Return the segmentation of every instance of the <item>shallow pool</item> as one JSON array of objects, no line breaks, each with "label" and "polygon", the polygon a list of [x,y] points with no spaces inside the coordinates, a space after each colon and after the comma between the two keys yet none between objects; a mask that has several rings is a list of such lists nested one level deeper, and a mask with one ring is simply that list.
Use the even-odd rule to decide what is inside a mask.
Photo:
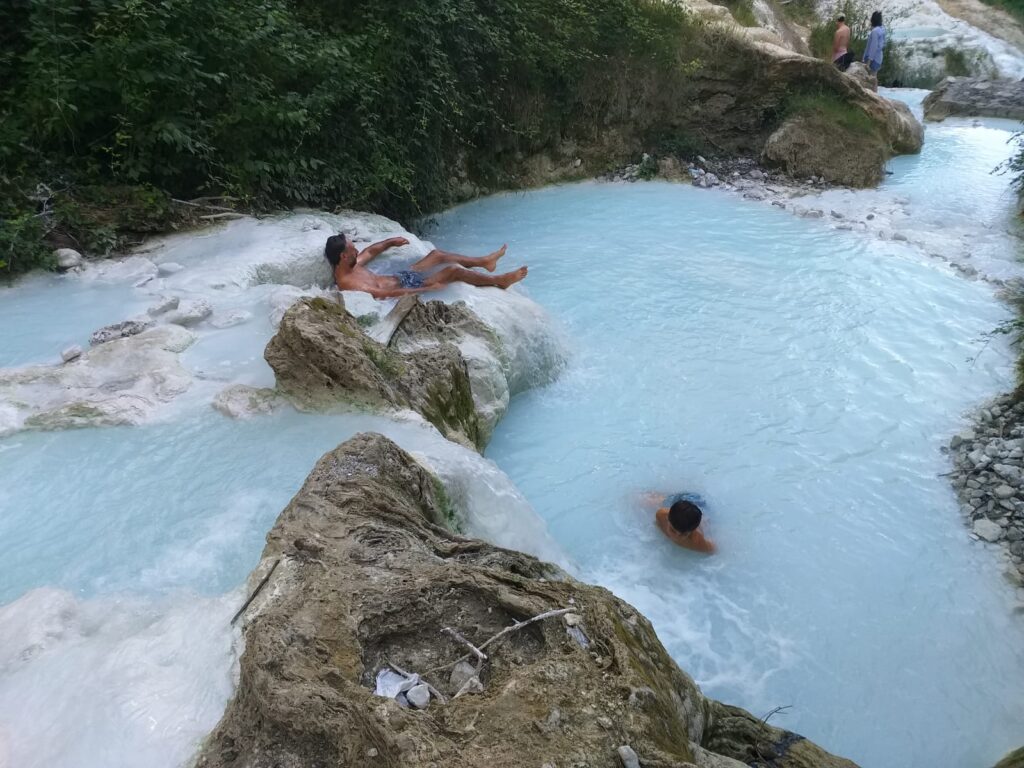
[{"label": "shallow pool", "polygon": [[[323,213],[241,222],[153,244],[147,257],[100,265],[81,275],[34,278],[0,291],[0,346],[0,366],[56,360],[62,345],[85,342],[94,328],[138,314],[162,294],[209,300],[215,312],[181,360],[195,376],[190,389],[145,426],[11,435],[0,444],[0,768],[171,768],[185,764],[230,697],[236,638],[229,625],[268,529],[320,455],[360,430],[382,430],[443,477],[473,534],[559,562],[613,589],[649,615],[672,654],[712,695],[763,713],[791,704],[772,719],[872,768],[986,766],[1021,739],[1024,636],[995,553],[969,541],[942,473],[949,468],[940,448],[972,405],[1010,385],[1010,356],[1001,338],[988,345],[980,337],[1008,315],[986,285],[957,278],[930,249],[976,249],[999,275],[1019,274],[1004,183],[977,169],[1006,151],[1003,127],[960,123],[929,129],[929,146],[920,157],[893,162],[894,177],[876,192],[829,192],[820,200],[846,217],[811,220],[724,193],[663,184],[584,184],[485,199],[438,217],[434,238],[445,247],[480,253],[508,241],[507,263],[531,265],[523,290],[550,309],[571,347],[571,364],[556,384],[518,396],[483,460],[419,423],[366,416],[315,416],[286,411],[248,421],[231,421],[209,408],[213,396],[230,383],[269,385],[274,377],[261,357],[283,299],[327,275],[318,251],[337,220]],[[651,491],[695,490],[709,501],[709,531],[722,548],[714,559],[677,551],[660,538],[637,497]],[[526,306],[491,302],[479,310],[521,340],[516,359],[529,360],[545,315]],[[875,232],[832,229],[873,209],[908,233],[909,243],[881,241]],[[956,206],[938,185],[952,177],[979,191]],[[363,220],[365,240],[389,235],[379,220]]]},{"label": "shallow pool", "polygon": [[[528,260],[530,293],[564,323],[577,348],[572,367],[555,385],[520,396],[487,451],[511,476],[587,576],[640,607],[671,652],[711,695],[764,714],[776,706],[790,706],[774,720],[870,767],[984,766],[1019,741],[1024,714],[1024,628],[992,554],[969,540],[944,473],[949,467],[940,449],[969,407],[1011,381],[1005,352],[978,340],[1005,316],[986,287],[955,277],[908,248],[811,225],[767,206],[738,204],[728,196],[668,184],[588,184],[485,199],[442,215],[432,236],[447,246],[474,252],[508,239],[510,260]],[[680,551],[661,537],[638,498],[644,491],[698,491],[709,503],[708,530],[722,550],[711,558]]]}]

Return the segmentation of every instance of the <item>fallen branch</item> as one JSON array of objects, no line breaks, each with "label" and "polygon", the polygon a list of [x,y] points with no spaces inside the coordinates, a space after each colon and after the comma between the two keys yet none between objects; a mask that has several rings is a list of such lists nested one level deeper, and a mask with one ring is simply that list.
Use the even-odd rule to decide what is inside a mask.
[{"label": "fallen branch", "polygon": [[478,647],[481,651],[504,636],[536,622],[549,618],[557,617],[572,612],[573,608],[564,608],[546,612],[533,617],[522,622],[518,622],[504,629],[483,643]]},{"label": "fallen branch", "polygon": [[252,593],[230,621],[229,625],[233,626],[238,619],[247,609],[269,580],[280,562],[280,557],[274,563],[268,572],[260,582]]},{"label": "fallen branch", "polygon": [[[494,635],[479,646],[473,646],[463,639],[464,642],[472,647],[475,652],[482,653],[485,648],[508,634],[523,628],[538,621],[563,615],[572,612],[574,608],[565,608],[548,611],[521,622],[517,622]],[[431,673],[450,668],[462,661],[468,660],[475,654],[471,652],[462,656],[450,663],[429,669],[425,674]]]},{"label": "fallen branch", "polygon": [[201,203],[194,201],[188,201],[175,198],[172,198],[172,202],[191,207],[209,210],[236,213],[234,209],[223,206],[214,205],[206,203]]},{"label": "fallen branch", "polygon": [[478,673],[483,663],[489,658],[481,650],[475,646],[457,631],[449,627],[445,627],[442,632],[452,637],[459,642],[467,646],[470,650],[477,658],[477,663],[476,668]]},{"label": "fallen branch", "polygon": [[231,211],[232,212],[225,212],[200,216],[197,218],[204,220],[215,220],[228,218],[229,219],[236,219],[241,218],[245,215],[240,213]]},{"label": "fallen branch", "polygon": [[767,724],[769,719],[776,714],[785,714],[785,711],[791,708],[794,705],[785,705],[776,707],[767,713],[762,719],[763,723]]}]

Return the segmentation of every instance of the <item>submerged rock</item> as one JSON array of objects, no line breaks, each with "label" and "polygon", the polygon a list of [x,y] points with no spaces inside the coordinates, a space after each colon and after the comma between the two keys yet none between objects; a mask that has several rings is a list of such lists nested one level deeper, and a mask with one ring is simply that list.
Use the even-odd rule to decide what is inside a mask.
[{"label": "submerged rock", "polygon": [[383,345],[366,335],[356,319],[346,311],[340,297],[334,302],[321,298],[301,300],[286,311],[277,332],[265,349],[265,358],[275,373],[279,390],[300,407],[318,409],[341,405],[415,410],[451,439],[479,448],[485,443],[482,422],[475,408],[466,362],[456,346],[444,341],[404,353]]},{"label": "submerged rock", "polygon": [[940,121],[952,116],[1005,118],[1024,121],[1024,80],[995,80],[980,78],[949,77],[944,80],[925,99],[923,103],[925,120]]},{"label": "submerged rock", "polygon": [[278,408],[282,403],[276,391],[269,389],[256,388],[239,384],[227,387],[216,396],[212,404],[215,409],[224,415],[237,419],[246,418],[256,415],[269,414]]},{"label": "submerged rock", "polygon": [[[573,580],[550,564],[450,532],[452,514],[441,484],[395,444],[380,435],[362,433],[322,457],[268,535],[261,561],[249,579],[252,590],[270,574],[244,615],[239,686],[222,719],[203,747],[196,764],[204,768],[340,765],[499,767],[583,764],[610,767],[619,759],[618,747],[628,745],[641,765],[733,765],[767,760],[777,768],[855,768],[794,733],[772,727],[747,712],[707,699],[665,651],[649,622],[608,591]],[[522,626],[484,648],[483,693],[430,702],[429,716],[376,695],[382,670],[398,666],[441,691],[467,647],[442,629],[452,627],[475,645],[544,612],[570,607],[594,642],[588,651],[575,643],[555,616]]]}]

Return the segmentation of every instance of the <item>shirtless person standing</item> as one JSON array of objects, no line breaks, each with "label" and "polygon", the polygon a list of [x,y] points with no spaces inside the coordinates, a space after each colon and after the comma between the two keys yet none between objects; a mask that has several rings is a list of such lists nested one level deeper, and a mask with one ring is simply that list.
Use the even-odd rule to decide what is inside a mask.
[{"label": "shirtless person standing", "polygon": [[[471,270],[478,267],[493,273],[499,259],[505,254],[506,246],[488,256],[476,258],[464,256],[435,249],[411,266],[410,270],[401,271],[394,275],[377,275],[363,266],[389,248],[407,245],[408,239],[396,237],[375,243],[360,251],[345,234],[328,237],[324,253],[333,270],[335,283],[340,290],[350,290],[367,292],[377,299],[391,298],[441,289],[452,283],[461,282],[476,286],[491,286],[505,289],[526,277],[527,267],[521,267],[515,271],[499,275],[489,275]],[[425,271],[443,265],[449,265],[432,274],[424,275]]]},{"label": "shirtless person standing", "polygon": [[840,15],[837,19],[837,26],[833,41],[832,58],[833,64],[841,71],[846,71],[852,62],[854,56],[848,51],[851,35],[851,31],[849,26],[845,22],[845,15]]}]

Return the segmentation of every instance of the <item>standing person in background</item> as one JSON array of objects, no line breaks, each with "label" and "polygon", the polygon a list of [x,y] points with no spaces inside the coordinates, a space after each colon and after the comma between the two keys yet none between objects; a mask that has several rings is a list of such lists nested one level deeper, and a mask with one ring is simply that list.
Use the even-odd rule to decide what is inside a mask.
[{"label": "standing person in background", "polygon": [[848,50],[851,34],[850,28],[845,22],[845,15],[840,15],[837,19],[837,26],[833,41],[832,60],[833,64],[841,71],[846,71],[852,62],[853,56]]},{"label": "standing person in background", "polygon": [[872,74],[877,74],[882,65],[885,42],[885,29],[883,25],[881,11],[875,11],[871,17],[871,28],[862,61],[868,66]]}]

